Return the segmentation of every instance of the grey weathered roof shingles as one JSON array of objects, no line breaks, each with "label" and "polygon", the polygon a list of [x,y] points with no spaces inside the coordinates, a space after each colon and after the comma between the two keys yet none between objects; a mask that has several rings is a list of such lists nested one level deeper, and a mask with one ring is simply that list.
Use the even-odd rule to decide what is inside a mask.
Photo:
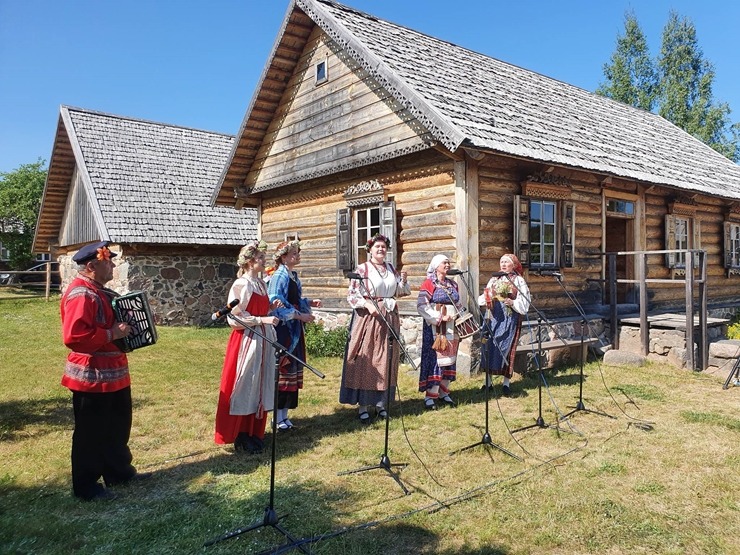
[{"label": "grey weathered roof shingles", "polygon": [[181,244],[240,245],[256,237],[256,213],[253,209],[241,210],[210,206],[210,198],[233,143],[233,137],[226,135],[152,122],[126,118],[68,107],[62,107],[68,111],[100,209],[111,239],[115,242]]},{"label": "grey weathered roof shingles", "polygon": [[[386,67],[365,65],[367,70],[398,81],[419,95],[425,104],[415,108],[435,112],[460,131],[465,138],[461,145],[557,164],[732,198],[740,198],[740,167],[660,116],[619,103],[570,85],[391,23],[327,0],[299,0],[298,5],[321,16],[319,24],[341,41],[358,40],[363,47],[359,54],[381,60]],[[405,99],[411,105],[417,100]]]}]

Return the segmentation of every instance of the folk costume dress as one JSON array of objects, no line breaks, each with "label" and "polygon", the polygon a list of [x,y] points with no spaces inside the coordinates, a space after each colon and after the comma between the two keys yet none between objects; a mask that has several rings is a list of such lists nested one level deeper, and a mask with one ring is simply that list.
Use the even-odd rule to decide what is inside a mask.
[{"label": "folk costume dress", "polygon": [[[271,276],[268,285],[270,303],[278,298],[283,303],[283,307],[273,310],[272,314],[281,320],[276,327],[278,342],[294,356],[300,360],[305,361],[306,355],[304,328],[303,323],[295,317],[301,313],[311,314],[310,300],[302,297],[302,288],[297,273],[290,270],[282,263]],[[303,388],[303,365],[284,355],[279,363],[278,409],[292,409],[298,406],[298,391]]]},{"label": "folk costume dress", "polygon": [[275,351],[272,345],[254,333],[253,329],[271,340],[276,341],[274,326],[262,324],[260,318],[268,315],[270,304],[266,286],[260,278],[243,276],[234,281],[227,299],[238,299],[239,303],[231,312],[248,327],[232,319],[227,320],[233,329],[227,345],[222,373],[215,428],[215,443],[220,444],[234,443],[240,432],[263,440],[268,416],[274,405]]},{"label": "folk costume dress", "polygon": [[[484,330],[487,326],[492,339],[483,345],[481,368],[491,374],[500,375],[511,378],[513,374],[514,361],[521,330],[523,316],[527,314],[530,306],[530,292],[524,278],[517,273],[490,279],[483,293],[478,300],[480,306],[486,305],[486,311],[484,317]],[[513,306],[507,307],[503,301],[507,297],[513,299]],[[507,291],[506,296],[502,298],[497,292]]]},{"label": "folk costume dress", "polygon": [[398,336],[400,332],[400,321],[395,297],[410,295],[410,284],[403,283],[400,276],[391,264],[385,263],[379,267],[367,261],[358,267],[356,272],[362,276],[362,280],[351,280],[347,298],[350,305],[354,309],[349,328],[349,337],[345,351],[339,399],[340,403],[352,405],[376,405],[384,403],[386,389],[390,387],[388,394],[390,399],[394,399],[400,356],[400,346],[396,340],[392,341],[390,383],[386,382],[388,359],[388,342],[389,330],[382,318],[371,315],[366,306],[375,300],[380,308],[380,312]]},{"label": "folk costume dress", "polygon": [[[459,305],[460,299],[457,283],[447,278],[440,282],[435,274],[425,280],[420,287],[417,303],[417,310],[424,320],[423,329],[419,391],[427,392],[440,384],[442,380],[456,381],[456,358],[459,345],[459,339],[454,326],[454,317],[458,313],[455,306]],[[453,316],[452,320],[448,322],[441,322],[443,314]],[[427,394],[434,399],[436,395]]]},{"label": "folk costume dress", "polygon": [[131,463],[133,458],[128,445],[132,423],[132,406],[129,369],[126,355],[112,341],[112,329],[116,322],[111,302],[118,294],[86,276],[78,275],[70,284],[63,296],[60,307],[62,324],[63,342],[71,351],[68,355],[61,384],[71,390],[75,420],[71,452],[73,492],[77,496],[88,500],[99,493],[102,487],[98,482],[101,476],[108,485],[127,481],[137,473]]}]

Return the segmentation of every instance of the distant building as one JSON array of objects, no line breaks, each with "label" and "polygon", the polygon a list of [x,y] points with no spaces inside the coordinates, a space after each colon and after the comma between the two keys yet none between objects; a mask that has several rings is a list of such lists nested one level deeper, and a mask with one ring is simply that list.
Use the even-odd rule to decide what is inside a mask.
[{"label": "distant building", "polygon": [[35,252],[48,252],[59,261],[64,287],[77,273],[71,257],[83,243],[108,239],[118,253],[113,288],[122,293],[137,290],[146,290],[157,322],[168,324],[196,324],[205,322],[213,311],[224,303],[236,270],[236,257],[241,246],[256,237],[257,214],[253,209],[243,211],[211,206],[209,201],[233,143],[231,136],[62,106],[59,119],[33,247]]}]

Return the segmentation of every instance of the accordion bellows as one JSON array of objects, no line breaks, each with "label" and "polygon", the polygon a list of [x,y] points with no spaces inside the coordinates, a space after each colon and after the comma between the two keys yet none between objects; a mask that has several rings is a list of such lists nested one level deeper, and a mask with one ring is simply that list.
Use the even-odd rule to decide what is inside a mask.
[{"label": "accordion bellows", "polygon": [[146,292],[142,291],[134,291],[113,299],[112,304],[115,315],[117,321],[129,324],[132,329],[131,334],[127,337],[113,341],[123,352],[130,352],[136,349],[155,344],[157,340],[157,332],[150,308]]}]

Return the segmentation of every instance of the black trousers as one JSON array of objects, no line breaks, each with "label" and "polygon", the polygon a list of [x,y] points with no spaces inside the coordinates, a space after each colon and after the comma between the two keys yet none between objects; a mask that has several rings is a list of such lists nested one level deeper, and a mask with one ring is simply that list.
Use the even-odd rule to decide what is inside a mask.
[{"label": "black trousers", "polygon": [[125,482],[136,474],[136,469],[131,465],[132,457],[128,444],[132,423],[132,403],[130,386],[116,392],[104,393],[72,392],[75,426],[73,435],[71,456],[73,491],[75,496],[89,499],[101,490],[98,480],[102,477],[107,485]]}]

